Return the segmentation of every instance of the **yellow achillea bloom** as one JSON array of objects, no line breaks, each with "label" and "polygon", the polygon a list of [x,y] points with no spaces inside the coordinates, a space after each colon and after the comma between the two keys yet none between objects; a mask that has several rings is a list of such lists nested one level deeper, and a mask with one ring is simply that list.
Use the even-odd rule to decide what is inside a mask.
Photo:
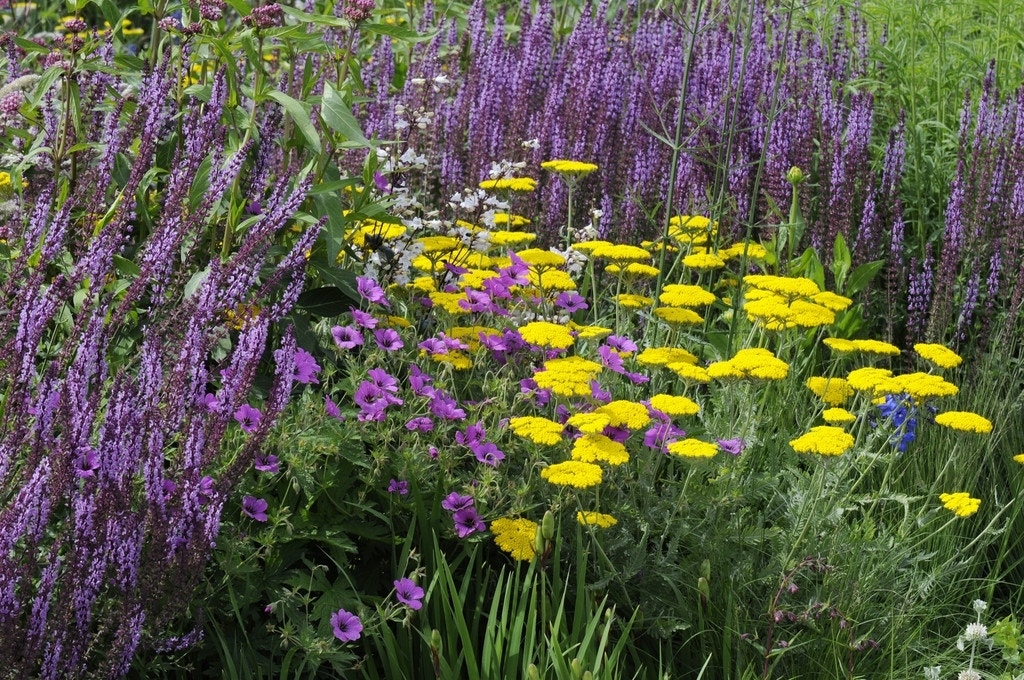
[{"label": "yellow achillea bloom", "polygon": [[717,454],[719,449],[717,445],[695,439],[689,438],[668,444],[668,450],[671,454],[687,458],[710,458]]},{"label": "yellow achillea bloom", "polygon": [[614,275],[622,274],[628,276],[655,278],[661,271],[654,266],[638,262],[631,262],[624,267],[618,264],[610,264],[604,269],[608,273]]},{"label": "yellow achillea bloom", "polygon": [[594,251],[599,249],[613,246],[614,244],[608,241],[602,240],[589,240],[571,244],[572,249],[588,254],[593,255]]},{"label": "yellow achillea bloom", "polygon": [[597,258],[604,258],[618,261],[633,262],[649,262],[651,259],[651,254],[646,250],[640,247],[626,244],[620,244],[606,243],[597,246],[591,250],[591,256]]},{"label": "yellow achillea bloom", "polygon": [[453,251],[462,247],[462,243],[457,238],[446,236],[427,236],[416,239],[416,242],[422,245],[424,253],[444,253]]},{"label": "yellow achillea bloom", "polygon": [[892,372],[887,369],[872,367],[864,367],[866,368],[855,369],[848,374],[847,379],[849,386],[858,391],[874,391],[876,387],[892,377]]},{"label": "yellow achillea bloom", "polygon": [[821,455],[836,456],[844,453],[854,445],[854,437],[839,427],[825,425],[813,427],[805,434],[789,442],[795,451],[802,453],[816,453]]},{"label": "yellow achillea bloom", "polygon": [[567,419],[566,423],[571,426],[586,434],[599,434],[610,424],[611,420],[610,416],[606,414],[590,412],[588,413],[578,413],[574,414]]},{"label": "yellow achillea bloom", "polygon": [[518,232],[500,230],[491,232],[490,247],[500,247],[517,246],[531,242],[536,239],[536,234],[529,232]]},{"label": "yellow achillea bloom", "polygon": [[530,177],[515,177],[511,178],[504,178],[483,180],[478,185],[480,189],[499,191],[504,190],[516,192],[531,192],[536,189],[537,181]]},{"label": "yellow achillea bloom", "polygon": [[605,327],[590,325],[581,325],[574,322],[570,321],[568,327],[577,334],[579,340],[601,339],[612,334],[613,329]]},{"label": "yellow achillea bloom", "polygon": [[459,304],[462,301],[468,301],[464,293],[460,292],[456,293],[452,293],[440,291],[431,291],[428,296],[435,307],[439,307],[452,315],[468,314],[468,310]]},{"label": "yellow achillea bloom", "polygon": [[1024,464],[1024,453],[1014,455],[1013,459],[1014,461],[1019,463]]},{"label": "yellow achillea bloom", "polygon": [[843,408],[834,407],[827,409],[823,412],[822,416],[826,423],[833,424],[838,424],[852,422],[856,420],[856,416],[852,413]]},{"label": "yellow achillea bloom", "polygon": [[959,390],[957,386],[944,380],[941,376],[918,372],[894,376],[876,384],[874,388],[875,395],[894,394],[900,394],[905,393],[917,401],[922,401],[935,397],[955,396]]},{"label": "yellow achillea bloom", "polygon": [[962,357],[951,350],[939,344],[918,343],[914,345],[914,350],[923,358],[941,368],[952,368],[962,364]]},{"label": "yellow achillea bloom", "polygon": [[689,325],[694,325],[703,323],[704,319],[697,313],[690,309],[678,307],[659,307],[654,309],[654,315],[668,324]]},{"label": "yellow achillea bloom", "polygon": [[596,526],[600,528],[608,528],[618,523],[617,519],[611,515],[593,511],[578,511],[576,517],[579,524],[586,526]]},{"label": "yellow achillea bloom", "polygon": [[827,338],[822,342],[835,351],[843,353],[861,352],[885,355],[900,355],[900,349],[894,345],[882,341],[867,339],[850,340],[837,338]]},{"label": "yellow achillea bloom", "polygon": [[653,299],[645,296],[625,293],[622,293],[614,297],[615,302],[619,305],[626,308],[633,309],[645,307],[649,306],[653,303]]},{"label": "yellow achillea bloom", "polygon": [[541,168],[547,170],[553,171],[564,175],[583,176],[592,173],[598,169],[598,165],[591,163],[573,160],[557,159],[541,162]]},{"label": "yellow achillea bloom", "polygon": [[766,249],[761,245],[753,242],[746,244],[739,242],[719,251],[719,255],[727,259],[738,259],[743,257],[744,251],[748,259],[759,260],[764,259],[767,255]]},{"label": "yellow achillea bloom", "polygon": [[852,305],[853,300],[830,291],[824,291],[810,297],[812,301],[835,312],[844,310]]},{"label": "yellow achillea bloom", "polygon": [[669,284],[664,287],[659,297],[659,301],[666,305],[676,307],[693,307],[704,306],[715,302],[716,296],[712,293],[699,286],[686,284]]},{"label": "yellow achillea bloom", "polygon": [[565,264],[565,258],[561,255],[552,251],[535,248],[530,248],[515,254],[528,264],[537,267],[558,267]]},{"label": "yellow achillea bloom", "polygon": [[939,498],[945,508],[953,512],[960,517],[967,517],[977,512],[980,506],[981,500],[972,497],[966,492],[957,492],[955,493],[946,493],[940,494]]},{"label": "yellow achillea bloom", "polygon": [[599,465],[575,460],[569,460],[549,466],[541,470],[540,474],[542,478],[553,484],[578,488],[586,488],[600,484],[603,477],[603,470]]},{"label": "yellow achillea bloom", "polygon": [[667,368],[677,374],[680,378],[706,384],[710,382],[710,377],[705,369],[690,363],[680,362],[673,362],[666,365]]},{"label": "yellow achillea bloom", "polygon": [[524,518],[500,518],[491,522],[490,529],[494,536],[495,544],[502,550],[508,553],[516,560],[531,561],[535,555],[535,539],[538,527],[537,523]]},{"label": "yellow achillea bloom", "polygon": [[519,334],[525,342],[536,346],[563,349],[568,348],[574,343],[575,339],[571,332],[566,326],[544,321],[533,321],[519,328]]},{"label": "yellow achillea bloom", "polygon": [[531,220],[525,217],[519,215],[501,212],[503,213],[495,213],[493,217],[496,226],[509,226],[513,228],[524,226],[531,224]]},{"label": "yellow achillea bloom", "polygon": [[717,269],[725,266],[725,261],[720,257],[713,253],[694,253],[684,257],[682,261],[683,265],[691,269],[703,270],[710,269]]},{"label": "yellow achillea bloom", "polygon": [[531,285],[544,290],[576,290],[576,284],[568,273],[562,270],[556,269],[547,269],[531,267],[529,271],[529,277]]},{"label": "yellow achillea bloom", "polygon": [[839,406],[843,404],[854,394],[854,389],[846,379],[834,377],[815,376],[808,379],[805,384],[810,390],[827,404],[831,406]]},{"label": "yellow achillea bloom", "polygon": [[588,463],[603,462],[613,466],[624,464],[629,461],[629,455],[624,445],[601,434],[586,434],[574,440],[571,456],[572,460]]},{"label": "yellow achillea bloom", "polygon": [[990,433],[993,427],[991,421],[977,414],[971,412],[957,411],[946,411],[935,416],[935,422],[940,425],[959,431],[979,433],[980,434],[986,434]]},{"label": "yellow achillea bloom", "polygon": [[624,427],[633,430],[646,426],[650,421],[650,415],[646,407],[642,404],[626,400],[616,400],[595,409],[595,413],[608,415],[611,420],[610,425],[614,427]]},{"label": "yellow achillea bloom", "polygon": [[484,290],[484,283],[486,280],[500,276],[496,271],[485,269],[471,269],[460,277],[459,282],[460,287],[480,290]]},{"label": "yellow achillea bloom", "polygon": [[696,364],[697,360],[696,356],[684,349],[675,347],[654,347],[643,350],[636,358],[637,362],[646,365],[657,365],[662,366],[674,363],[679,363]]},{"label": "yellow achillea bloom", "polygon": [[689,232],[706,232],[715,233],[717,230],[717,223],[712,223],[708,217],[702,216],[679,215],[671,217],[669,222],[670,234]]},{"label": "yellow achillea bloom", "polygon": [[671,416],[686,416],[695,415],[700,412],[700,406],[695,402],[684,396],[680,396],[664,394],[655,394],[648,400],[651,408]]},{"label": "yellow achillea bloom", "polygon": [[589,396],[591,392],[590,382],[603,368],[600,364],[577,356],[552,359],[544,362],[543,369],[534,373],[534,378],[539,388],[551,390],[555,394],[562,396]]},{"label": "yellow achillea bloom", "polygon": [[749,286],[763,290],[770,291],[788,297],[811,297],[822,292],[815,282],[805,277],[785,277],[769,275],[755,275],[745,275],[743,279]]},{"label": "yellow achillea bloom", "polygon": [[537,444],[550,445],[556,444],[562,440],[562,425],[547,418],[534,416],[512,417],[509,422],[509,427],[516,435],[530,440]]},{"label": "yellow achillea bloom", "polygon": [[473,363],[471,359],[464,352],[458,351],[451,351],[453,352],[431,354],[430,358],[436,362],[448,364],[457,370],[465,370],[472,367]]},{"label": "yellow achillea bloom", "polygon": [[788,375],[789,365],[776,357],[769,350],[762,348],[746,348],[738,351],[731,360],[714,362],[708,366],[708,375],[712,378],[752,378],[768,380],[782,380]]}]

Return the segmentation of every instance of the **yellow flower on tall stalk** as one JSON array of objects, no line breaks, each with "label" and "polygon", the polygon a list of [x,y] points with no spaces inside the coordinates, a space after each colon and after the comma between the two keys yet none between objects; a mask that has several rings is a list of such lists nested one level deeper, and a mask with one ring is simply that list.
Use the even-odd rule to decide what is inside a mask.
[{"label": "yellow flower on tall stalk", "polygon": [[618,523],[617,519],[611,515],[594,511],[578,511],[576,517],[579,524],[586,526],[596,526],[600,528],[608,528]]},{"label": "yellow flower on tall stalk", "polygon": [[555,267],[559,267],[565,264],[565,257],[553,251],[536,248],[531,248],[516,253],[516,255],[528,264],[538,268]]},{"label": "yellow flower on tall stalk", "polygon": [[827,425],[812,427],[809,432],[789,442],[793,449],[799,453],[815,453],[828,456],[838,456],[852,448],[855,442],[854,437],[839,427]]},{"label": "yellow flower on tall stalk", "polygon": [[592,163],[573,160],[559,159],[553,159],[541,163],[541,168],[564,175],[575,176],[584,176],[598,170],[598,165]]},{"label": "yellow flower on tall stalk", "polygon": [[682,261],[683,265],[691,269],[702,270],[718,269],[725,266],[725,261],[720,257],[713,253],[693,253],[684,257]]},{"label": "yellow flower on tall stalk", "polygon": [[613,466],[621,465],[629,461],[629,455],[624,445],[602,434],[585,434],[574,440],[571,455],[572,460],[588,463],[603,462]]},{"label": "yellow flower on tall stalk", "polygon": [[981,504],[981,500],[970,496],[968,492],[957,492],[955,493],[946,493],[940,494],[939,498],[945,508],[953,512],[960,517],[967,517],[977,512]]},{"label": "yellow flower on tall stalk", "polygon": [[490,529],[494,536],[495,544],[502,550],[508,553],[516,560],[531,561],[535,555],[535,542],[538,526],[536,522],[523,518],[500,518],[491,522]]},{"label": "yellow flower on tall stalk", "polygon": [[599,245],[591,250],[591,256],[597,258],[603,258],[623,262],[650,262],[651,258],[651,254],[646,250],[640,247],[626,244],[618,244],[608,243]]},{"label": "yellow flower on tall stalk", "polygon": [[547,418],[536,416],[526,416],[524,417],[514,417],[509,420],[509,429],[517,435],[530,440],[537,444],[552,445],[556,444],[562,440],[563,425]]},{"label": "yellow flower on tall stalk", "polygon": [[894,345],[881,341],[869,339],[862,339],[852,340],[836,338],[825,338],[823,343],[835,351],[843,353],[859,352],[895,356],[900,355],[900,349]]},{"label": "yellow flower on tall stalk", "polygon": [[536,179],[529,177],[509,177],[507,178],[489,179],[481,181],[478,185],[480,189],[497,191],[530,192],[535,191],[537,184]]},{"label": "yellow flower on tall stalk", "polygon": [[711,378],[708,373],[704,368],[691,363],[681,362],[673,362],[666,365],[667,368],[683,379],[704,384],[709,383]]},{"label": "yellow flower on tall stalk", "polygon": [[639,262],[632,262],[623,267],[619,264],[609,264],[605,269],[606,272],[613,275],[622,275],[636,277],[652,278],[657,277],[660,271],[657,267]]},{"label": "yellow flower on tall stalk", "polygon": [[887,369],[872,367],[866,367],[851,371],[847,377],[847,381],[850,387],[858,391],[874,391],[876,387],[892,377],[892,371]]},{"label": "yellow flower on tall stalk", "polygon": [[652,396],[649,400],[650,407],[669,416],[688,416],[695,415],[700,412],[700,406],[695,402],[687,397],[660,393]]},{"label": "yellow flower on tall stalk", "polygon": [[953,368],[962,364],[962,358],[958,354],[942,345],[936,344],[918,343],[914,345],[914,350],[923,358],[941,368]]},{"label": "yellow flower on tall stalk", "polygon": [[534,379],[539,388],[549,390],[558,396],[589,396],[591,392],[590,382],[604,369],[600,364],[577,356],[552,359],[544,362],[543,368],[534,374]]},{"label": "yellow flower on tall stalk", "polygon": [[854,389],[846,379],[835,377],[814,376],[807,379],[805,384],[810,390],[827,404],[831,406],[841,406],[855,393]]},{"label": "yellow flower on tall stalk", "polygon": [[678,456],[686,458],[710,458],[716,455],[719,449],[717,445],[695,439],[689,438],[670,443],[667,448],[669,453]]},{"label": "yellow flower on tall stalk", "polygon": [[653,303],[653,299],[645,296],[634,294],[622,293],[615,296],[613,299],[619,306],[630,309],[634,309],[648,307]]},{"label": "yellow flower on tall stalk", "polygon": [[642,404],[626,400],[614,400],[596,409],[595,412],[609,416],[611,427],[623,427],[634,430],[644,427],[650,422],[650,415],[647,408]]},{"label": "yellow flower on tall stalk", "polygon": [[593,463],[574,460],[570,460],[544,467],[540,473],[542,478],[553,484],[563,486],[570,486],[576,488],[586,488],[600,484],[603,478],[603,471],[600,466]]},{"label": "yellow flower on tall stalk", "polygon": [[590,412],[574,414],[567,419],[566,424],[576,428],[582,433],[589,434],[600,434],[610,424],[611,420],[609,414]]},{"label": "yellow flower on tall stalk", "polygon": [[754,274],[744,276],[743,280],[750,286],[763,290],[770,291],[788,297],[811,297],[821,292],[817,284],[810,279],[803,277],[786,277]]},{"label": "yellow flower on tall stalk", "polygon": [[856,415],[843,408],[835,407],[827,409],[823,412],[822,416],[826,423],[833,425],[852,422],[856,420]]},{"label": "yellow flower on tall stalk", "polygon": [[679,363],[696,364],[698,358],[688,351],[684,349],[676,347],[650,347],[643,350],[636,358],[637,362],[646,365],[650,365],[663,366],[674,363]]},{"label": "yellow flower on tall stalk", "polygon": [[946,411],[935,416],[935,420],[936,424],[960,431],[987,434],[991,432],[993,427],[991,421],[975,413],[962,411]]},{"label": "yellow flower on tall stalk", "polygon": [[536,346],[563,349],[570,347],[574,343],[575,339],[571,331],[564,325],[543,321],[533,321],[519,328],[519,334],[525,342]]},{"label": "yellow flower on tall stalk", "polygon": [[887,394],[901,394],[905,393],[917,401],[924,401],[930,398],[954,396],[959,392],[959,388],[955,385],[944,380],[941,376],[918,372],[908,374],[897,375],[876,384],[874,390],[876,396]]},{"label": "yellow flower on tall stalk", "polygon": [[678,307],[657,307],[654,310],[654,315],[669,325],[695,325],[703,323],[704,319],[697,313],[691,309]]},{"label": "yellow flower on tall stalk", "polygon": [[658,300],[663,304],[675,307],[696,307],[709,305],[717,300],[716,296],[712,293],[697,285],[683,284],[671,284],[664,286]]}]

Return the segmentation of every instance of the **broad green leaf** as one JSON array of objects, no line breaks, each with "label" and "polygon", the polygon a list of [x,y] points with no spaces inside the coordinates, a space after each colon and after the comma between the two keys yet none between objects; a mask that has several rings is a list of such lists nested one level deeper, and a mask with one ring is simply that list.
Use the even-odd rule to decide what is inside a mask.
[{"label": "broad green leaf", "polygon": [[360,32],[375,33],[406,41],[416,42],[428,40],[434,36],[435,32],[422,34],[408,27],[388,24],[373,23],[373,24],[360,24]]},{"label": "broad green leaf", "polygon": [[321,153],[322,149],[320,139],[312,123],[309,112],[304,105],[288,95],[278,90],[273,90],[268,93],[269,97],[280,103],[292,118],[296,126],[305,139],[310,150],[317,154]]},{"label": "broad green leaf", "polygon": [[877,274],[881,269],[885,263],[882,259],[862,264],[855,269],[850,276],[849,283],[844,292],[847,296],[854,295],[864,289]]},{"label": "broad green leaf", "polygon": [[353,115],[341,95],[329,82],[325,82],[321,106],[321,115],[329,128],[342,135],[350,142],[354,142],[363,147],[369,147],[373,145],[364,136],[358,122]]}]

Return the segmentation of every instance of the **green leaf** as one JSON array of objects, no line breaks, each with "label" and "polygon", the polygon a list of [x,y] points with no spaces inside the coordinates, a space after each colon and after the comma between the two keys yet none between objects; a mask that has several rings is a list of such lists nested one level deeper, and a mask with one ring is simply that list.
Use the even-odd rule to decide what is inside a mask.
[{"label": "green leaf", "polygon": [[361,33],[373,33],[384,35],[404,41],[415,42],[419,42],[431,39],[436,32],[421,34],[414,30],[404,26],[377,23],[369,24],[360,24],[359,28]]},{"label": "green leaf", "polygon": [[855,269],[850,276],[849,282],[844,293],[849,296],[854,295],[864,289],[878,273],[885,263],[883,259],[862,264]]},{"label": "green leaf", "polygon": [[360,147],[368,148],[372,146],[371,142],[365,138],[357,121],[341,95],[329,82],[325,82],[321,106],[321,115],[329,128],[345,137],[349,141]]},{"label": "green leaf", "polygon": [[304,105],[288,95],[278,90],[273,90],[268,93],[269,97],[280,103],[292,118],[297,128],[305,139],[310,150],[317,154],[323,152],[320,139],[312,123],[309,112]]},{"label": "green leaf", "polygon": [[312,315],[323,317],[333,317],[338,316],[348,311],[354,306],[359,306],[339,288],[332,286],[325,286],[304,291],[297,300],[296,307]]},{"label": "green leaf", "polygon": [[837,232],[834,244],[833,255],[833,261],[830,268],[835,278],[837,291],[843,291],[846,278],[850,268],[852,260],[850,251],[842,234]]}]

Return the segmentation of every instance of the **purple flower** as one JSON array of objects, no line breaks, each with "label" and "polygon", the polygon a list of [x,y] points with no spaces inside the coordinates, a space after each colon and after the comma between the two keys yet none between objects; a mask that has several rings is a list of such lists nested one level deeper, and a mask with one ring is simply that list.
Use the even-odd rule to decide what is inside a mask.
[{"label": "purple flower", "polygon": [[212,499],[215,492],[214,481],[210,476],[204,476],[199,480],[198,487],[198,493],[206,500]]},{"label": "purple flower", "polygon": [[746,445],[742,439],[738,438],[732,439],[716,439],[717,443],[722,450],[733,455],[740,455],[744,450]]},{"label": "purple flower", "polygon": [[362,297],[371,303],[380,304],[385,307],[391,307],[386,298],[384,290],[372,278],[366,277],[356,277],[357,286],[357,290]]},{"label": "purple flower", "polygon": [[643,443],[646,447],[653,449],[660,450],[664,453],[668,452],[668,444],[678,439],[686,436],[686,432],[669,421],[664,421],[646,430]]},{"label": "purple flower", "polygon": [[272,454],[265,455],[260,455],[256,456],[254,464],[255,469],[262,472],[275,473],[279,472],[278,458]]},{"label": "purple flower", "polygon": [[432,418],[425,416],[421,416],[412,418],[406,422],[405,426],[408,431],[431,432],[434,428],[434,424]]},{"label": "purple flower", "polygon": [[490,466],[495,467],[504,459],[505,455],[493,442],[475,442],[468,445],[471,450],[479,462]]},{"label": "purple flower", "polygon": [[338,406],[329,396],[325,396],[325,412],[330,416],[341,421],[345,419]]},{"label": "purple flower", "polygon": [[621,356],[617,350],[607,345],[603,345],[598,348],[599,354],[605,367],[614,372],[622,374],[625,370]]},{"label": "purple flower", "polygon": [[585,298],[574,291],[566,291],[559,294],[555,300],[555,305],[568,312],[571,313],[588,309],[589,306]]},{"label": "purple flower", "polygon": [[438,338],[428,338],[417,345],[418,348],[429,354],[448,354],[448,348],[442,339]]},{"label": "purple flower", "polygon": [[621,352],[628,353],[635,352],[638,348],[636,344],[630,339],[628,337],[616,335],[611,335],[606,338],[605,343],[608,346]]},{"label": "purple flower", "polygon": [[98,453],[91,446],[85,446],[81,448],[76,465],[76,475],[81,478],[86,478],[95,476],[95,472],[99,467]]},{"label": "purple flower", "polygon": [[[399,387],[397,379],[382,369],[376,368],[367,371],[368,376],[374,384],[386,393],[397,394]],[[399,405],[403,402],[399,400],[394,404]]]},{"label": "purple flower", "polygon": [[387,489],[388,493],[396,493],[400,495],[404,495],[408,494],[408,482],[404,480],[397,480],[392,478],[390,481]]},{"label": "purple flower", "polygon": [[458,444],[469,447],[476,443],[481,442],[486,435],[486,431],[482,424],[478,422],[474,422],[466,427],[464,431],[456,432],[455,439]]},{"label": "purple flower", "polygon": [[470,506],[461,509],[455,512],[452,517],[454,524],[455,531],[459,538],[465,538],[474,533],[486,530],[486,527],[474,506]]},{"label": "purple flower", "polygon": [[436,417],[445,420],[462,420],[466,417],[466,413],[463,409],[459,408],[456,401],[448,394],[441,390],[436,390],[429,404],[430,411]]},{"label": "purple flower", "polygon": [[269,519],[266,511],[268,507],[268,502],[263,499],[247,495],[243,497],[242,508],[242,512],[254,520],[261,522],[265,522]]},{"label": "purple flower", "polygon": [[377,344],[382,350],[390,352],[403,348],[404,344],[399,334],[396,330],[389,328],[382,328],[374,331],[374,338]]},{"label": "purple flower", "polygon": [[412,364],[409,368],[409,382],[414,394],[423,397],[431,397],[433,393],[432,388],[428,387],[433,380],[431,376],[425,373],[416,365]]},{"label": "purple flower", "polygon": [[261,412],[248,404],[243,404],[235,411],[234,416],[235,420],[239,423],[243,431],[250,433],[255,431],[260,421],[261,416]]},{"label": "purple flower", "polygon": [[335,637],[342,642],[350,642],[359,638],[363,629],[360,619],[355,615],[343,609],[339,609],[338,611],[332,614],[330,620]]},{"label": "purple flower", "polygon": [[625,372],[624,375],[634,384],[641,384],[649,382],[650,380],[649,376],[641,373],[635,372]]},{"label": "purple flower", "polygon": [[316,362],[314,357],[308,352],[300,348],[297,348],[294,355],[294,372],[293,379],[297,382],[305,384],[318,384],[316,374],[322,369]]},{"label": "purple flower", "polygon": [[385,175],[378,171],[374,172],[373,180],[375,187],[382,193],[387,194],[391,192],[391,185]]},{"label": "purple flower", "polygon": [[456,492],[451,492],[441,503],[442,508],[450,512],[454,513],[467,508],[473,507],[475,502],[473,497],[468,495],[463,495]]},{"label": "purple flower", "polygon": [[590,383],[591,391],[591,395],[594,400],[598,402],[606,403],[610,401],[612,396],[610,392],[603,389],[599,382],[595,380],[591,380]]},{"label": "purple flower", "polygon": [[361,331],[357,328],[353,326],[334,326],[331,330],[332,335],[338,348],[343,349],[350,349],[362,345],[364,341]]},{"label": "purple flower", "polygon": [[424,596],[424,590],[408,577],[393,581],[396,592],[396,598],[400,603],[413,610],[419,610],[422,606],[422,600]]},{"label": "purple flower", "polygon": [[377,318],[371,314],[354,308],[351,312],[353,319],[357,325],[363,328],[372,330],[376,328],[379,322]]},{"label": "purple flower", "polygon": [[210,412],[217,412],[221,406],[220,402],[216,395],[212,393],[207,393],[201,400],[202,405]]}]

